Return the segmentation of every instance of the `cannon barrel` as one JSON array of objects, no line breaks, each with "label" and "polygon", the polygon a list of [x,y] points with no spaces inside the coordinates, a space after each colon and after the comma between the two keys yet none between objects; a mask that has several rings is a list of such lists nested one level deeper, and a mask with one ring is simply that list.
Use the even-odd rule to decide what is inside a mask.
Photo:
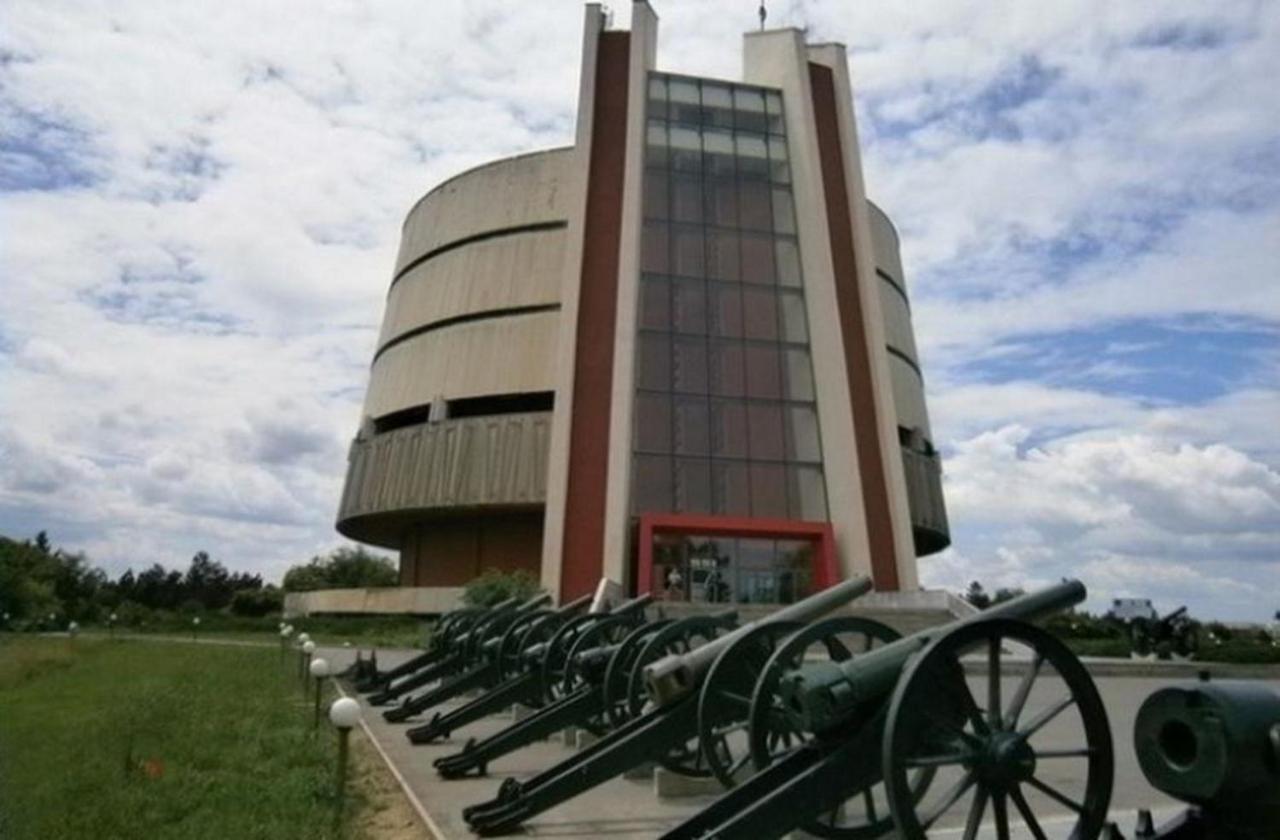
[{"label": "cannon barrel", "polygon": [[1134,744],[1141,769],[1149,782],[1160,791],[1204,809],[1203,818],[1221,829],[1216,834],[1272,840],[1280,836],[1280,692],[1263,682],[1213,681],[1166,687],[1151,694],[1139,709],[1134,726]]},{"label": "cannon barrel", "polygon": [[[559,617],[567,617],[591,605],[593,595],[584,595],[559,607],[552,611],[552,615]],[[493,654],[498,651],[503,640],[503,636],[499,635],[487,640],[484,644],[484,651],[488,654]],[[525,604],[516,610],[523,615],[530,611],[525,609]],[[545,603],[551,597],[548,595],[541,603]]]},{"label": "cannon barrel", "polygon": [[779,689],[796,724],[809,731],[821,731],[841,722],[849,712],[867,703],[882,700],[891,694],[908,659],[940,634],[971,623],[996,618],[1035,621],[1083,601],[1087,595],[1083,583],[1072,580],[1031,592],[998,604],[960,621],[927,629],[841,663],[823,662],[806,665],[782,679]]},{"label": "cannon barrel", "polygon": [[1187,612],[1187,607],[1184,605],[1162,617],[1159,621],[1163,624],[1168,624],[1182,616]]},{"label": "cannon barrel", "polygon": [[748,623],[688,653],[668,656],[646,667],[644,671],[646,691],[653,701],[661,706],[697,688],[703,677],[721,653],[760,625],[768,623],[810,622],[872,590],[872,581],[867,577],[861,576],[838,583],[756,621]]}]

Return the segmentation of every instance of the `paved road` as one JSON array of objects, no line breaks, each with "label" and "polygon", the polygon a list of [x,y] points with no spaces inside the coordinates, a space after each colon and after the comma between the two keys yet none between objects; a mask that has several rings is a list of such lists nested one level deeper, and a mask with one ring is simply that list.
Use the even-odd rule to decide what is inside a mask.
[{"label": "paved road", "polygon": [[[492,764],[488,778],[442,782],[430,764],[437,757],[458,751],[469,736],[483,737],[511,723],[509,716],[495,716],[455,735],[451,742],[413,747],[404,736],[405,724],[386,724],[378,709],[365,708],[369,730],[441,835],[448,838],[472,838],[459,813],[463,806],[491,798],[504,777],[525,778],[571,755],[571,748],[558,739],[542,742]],[[651,779],[615,779],[529,821],[525,831],[533,836],[637,838],[653,837],[711,801],[711,796],[674,799],[656,797]],[[1180,681],[1156,677],[1099,676],[1096,681],[1107,707],[1116,757],[1116,773],[1112,801],[1112,817],[1130,835],[1137,807],[1155,808],[1158,819],[1179,809],[1175,801],[1150,788],[1139,770],[1132,744],[1132,725],[1140,703],[1156,688]],[[1046,727],[1044,748],[1078,746],[1078,722],[1074,728],[1068,714]],[[1043,797],[1031,800],[1036,814],[1046,819],[1045,830],[1054,837],[1053,827],[1065,828],[1070,822],[1067,809]],[[1080,789],[1078,774],[1073,778],[1072,759],[1041,774],[1065,792]],[[1041,679],[1034,690],[1027,709],[1049,704],[1061,685],[1052,679]],[[403,660],[408,652],[379,651],[380,666],[388,668]],[[324,653],[341,668],[354,656],[351,650],[325,649]],[[982,696],[983,676],[970,676],[976,696]]]}]

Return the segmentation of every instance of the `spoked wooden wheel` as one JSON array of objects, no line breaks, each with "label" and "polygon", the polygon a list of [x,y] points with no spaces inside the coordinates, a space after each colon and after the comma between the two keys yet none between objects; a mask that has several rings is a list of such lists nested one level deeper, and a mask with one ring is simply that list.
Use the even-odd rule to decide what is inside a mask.
[{"label": "spoked wooden wheel", "polygon": [[[810,624],[785,640],[769,660],[756,683],[750,708],[748,741],[752,763],[757,771],[764,769],[811,737],[808,733],[798,731],[786,711],[778,689],[784,676],[797,670],[806,662],[825,661],[842,662],[901,638],[893,628],[874,620],[851,616],[839,616]],[[804,826],[804,830],[814,835],[835,840],[858,840],[881,837],[892,827],[887,800],[882,786],[878,784],[858,792],[834,812],[822,815]],[[918,788],[928,787],[928,772],[915,774],[913,781]]]},{"label": "spoked wooden wheel", "polygon": [[554,610],[544,609],[524,614],[511,623],[501,637],[498,649],[498,664],[502,678],[507,679],[517,675],[522,669],[521,656],[529,640],[531,631],[535,628],[550,623],[555,623],[558,616]]},{"label": "spoked wooden wheel", "polygon": [[632,631],[621,643],[618,649],[610,659],[605,672],[603,690],[605,716],[611,728],[620,727],[630,719],[630,705],[627,693],[630,675],[634,662],[650,639],[666,627],[674,623],[675,619],[665,618],[648,623]]},{"label": "spoked wooden wheel", "polygon": [[546,701],[553,702],[559,699],[568,665],[569,650],[579,634],[589,626],[599,620],[601,616],[593,614],[584,614],[572,618],[560,625],[548,641],[540,665],[540,677]]},{"label": "spoked wooden wheel", "polygon": [[[569,650],[564,680],[559,690],[561,696],[572,694],[588,684],[589,676],[584,673],[579,655],[591,650],[620,644],[636,627],[637,620],[634,616],[608,616],[591,625],[578,635]],[[599,711],[581,722],[581,727],[598,736],[605,734],[609,728],[609,722],[605,710],[602,706]]]},{"label": "spoked wooden wheel", "polygon": [[704,759],[710,770],[726,788],[731,788],[754,772],[747,736],[751,698],[756,682],[771,657],[784,639],[798,631],[802,625],[797,622],[772,622],[759,625],[720,654],[706,675],[699,695],[698,724],[699,743]]},{"label": "spoked wooden wheel", "polygon": [[[962,827],[965,840],[976,838],[985,820],[993,821],[996,838],[1009,840],[1013,821],[1025,825],[1018,833],[1045,840],[1050,837],[1094,840],[1104,827],[1114,773],[1110,730],[1103,704],[1087,671],[1065,645],[1041,629],[1017,621],[994,619],[961,626],[935,640],[905,668],[890,703],[884,741],[884,776],[892,812],[900,837],[915,840]],[[923,798],[914,798],[907,782],[910,772],[925,767],[938,773],[932,790]],[[966,679],[961,659],[975,653],[986,666],[985,676]]]}]

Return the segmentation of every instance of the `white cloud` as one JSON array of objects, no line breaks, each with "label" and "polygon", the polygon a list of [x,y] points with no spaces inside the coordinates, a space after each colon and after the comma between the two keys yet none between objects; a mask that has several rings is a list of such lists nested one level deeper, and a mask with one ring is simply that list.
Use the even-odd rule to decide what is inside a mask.
[{"label": "white cloud", "polygon": [[[114,570],[155,561],[178,564],[202,547],[234,567],[275,572],[337,542],[332,521],[404,212],[427,187],[467,166],[505,154],[568,142],[573,128],[581,10],[577,3],[279,3],[70,5],[12,2],[0,38],[0,112],[13,142],[0,144],[5,246],[0,253],[0,529],[22,535],[44,527]],[[1170,597],[1210,588],[1209,579],[1258,581],[1274,545],[1280,354],[1261,355],[1226,392],[1195,402],[1153,399],[1131,389],[1142,349],[1114,348],[1085,367],[1067,353],[999,381],[983,372],[1028,353],[1016,341],[1125,320],[1205,315],[1280,323],[1277,107],[1271,89],[1280,70],[1280,8],[1270,4],[979,3],[846,4],[770,3],[770,25],[810,25],[812,37],[849,43],[869,189],[899,225],[938,439],[944,447],[957,549],[924,565],[933,580],[1025,585],[1081,567],[1113,589],[1140,584],[1148,569],[1163,568]],[[661,3],[660,66],[684,72],[738,76],[741,32],[755,28],[754,5]]]}]

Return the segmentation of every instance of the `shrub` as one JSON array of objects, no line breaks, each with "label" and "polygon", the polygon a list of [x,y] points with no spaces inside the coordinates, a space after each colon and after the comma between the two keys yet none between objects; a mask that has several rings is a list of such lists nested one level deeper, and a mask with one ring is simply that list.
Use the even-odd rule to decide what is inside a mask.
[{"label": "shrub", "polygon": [[235,615],[249,617],[259,617],[280,612],[283,607],[283,592],[277,587],[269,585],[259,590],[240,590],[233,595],[230,605],[230,612]]},{"label": "shrub", "polygon": [[313,557],[309,563],[291,567],[286,573],[283,580],[283,589],[287,592],[311,591],[324,589],[367,588],[397,586],[399,573],[391,560],[374,554],[361,546],[338,548],[325,557]]},{"label": "shrub", "polygon": [[540,591],[539,580],[535,575],[525,570],[506,572],[490,568],[466,585],[462,601],[471,606],[490,606],[511,598],[527,599]]}]

